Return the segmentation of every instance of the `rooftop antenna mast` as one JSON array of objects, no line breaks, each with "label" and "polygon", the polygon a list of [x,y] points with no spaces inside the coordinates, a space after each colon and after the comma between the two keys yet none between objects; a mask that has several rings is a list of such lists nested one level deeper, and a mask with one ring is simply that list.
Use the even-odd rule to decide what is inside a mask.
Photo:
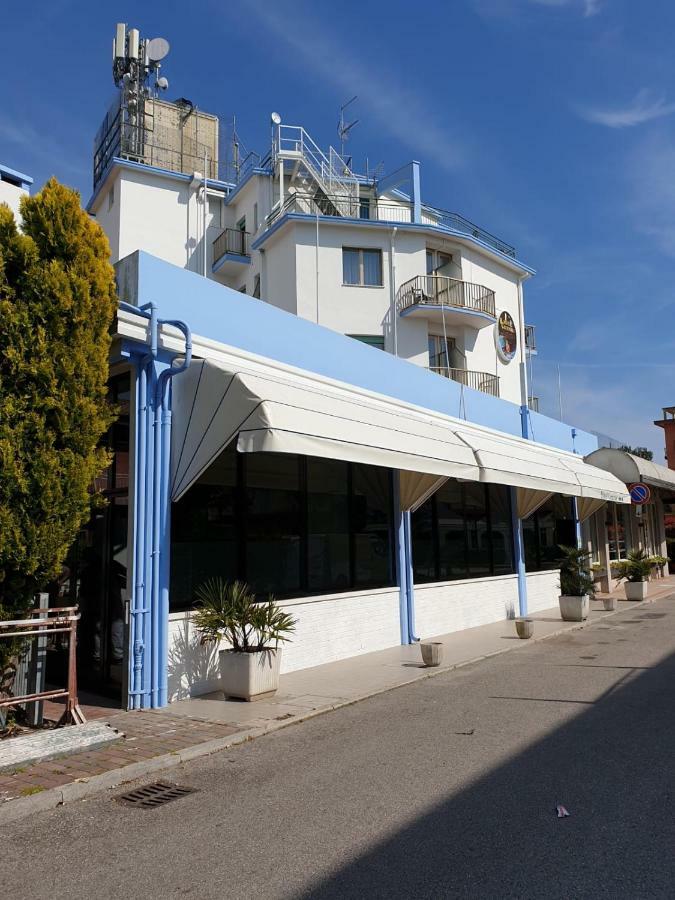
[{"label": "rooftop antenna mast", "polygon": [[[160,76],[161,62],[169,51],[169,42],[163,38],[142,39],[139,30],[134,28],[128,29],[126,23],[117,23],[115,35],[112,45],[112,67],[114,84],[121,90],[121,99],[123,119],[122,147],[129,155],[143,159],[145,136],[146,99],[157,97],[161,91],[167,90],[169,83],[166,77]],[[154,75],[154,82],[150,83],[150,77]]]},{"label": "rooftop antenna mast", "polygon": [[344,160],[345,150],[345,142],[349,139],[351,130],[358,124],[359,120],[354,120],[351,122],[345,122],[345,111],[353,102],[357,100],[357,94],[348,101],[342,104],[340,108],[340,118],[338,126],[338,134],[341,146],[341,156]]}]

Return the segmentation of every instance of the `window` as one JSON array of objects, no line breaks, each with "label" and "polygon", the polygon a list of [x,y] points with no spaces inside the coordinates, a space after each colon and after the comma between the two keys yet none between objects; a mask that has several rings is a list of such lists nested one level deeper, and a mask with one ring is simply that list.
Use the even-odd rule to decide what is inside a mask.
[{"label": "window", "polygon": [[618,560],[625,559],[626,553],[626,521],[624,507],[618,504],[608,503],[606,506],[606,526],[609,554],[610,560]]},{"label": "window", "polygon": [[255,298],[260,299],[261,295],[261,277],[258,272],[254,277],[254,284],[252,296]]},{"label": "window", "polygon": [[359,335],[353,334],[348,336],[363,343],[381,350],[384,350],[384,335]]},{"label": "window", "polygon": [[523,521],[523,530],[526,571],[538,571],[555,569],[561,556],[559,546],[576,546],[576,526],[571,499],[557,495],[549,500],[531,516]]},{"label": "window", "polygon": [[279,596],[297,596],[392,586],[395,582],[393,547],[393,505],[392,478],[390,470],[332,460],[271,453],[238,454],[231,445],[173,508],[172,523],[171,609],[183,609],[193,606],[196,587],[213,576],[245,580],[261,598],[271,592]]},{"label": "window", "polygon": [[461,483],[455,480],[450,480],[412,515],[412,525],[414,577],[417,582],[441,581],[514,573],[510,497],[508,488],[498,485],[485,485],[471,482]]},{"label": "window", "polygon": [[371,199],[365,195],[361,195],[359,199],[359,218],[365,220],[369,220],[371,217]]},{"label": "window", "polygon": [[382,251],[378,249],[343,248],[343,281],[344,285],[368,286],[383,286],[382,271]]},{"label": "window", "polygon": [[222,204],[220,198],[214,198],[210,197],[208,200],[208,214],[210,218],[210,225],[219,228],[221,227],[221,216]]},{"label": "window", "polygon": [[462,367],[456,346],[456,342],[454,337],[445,338],[437,335],[428,335],[429,368],[436,373],[447,375],[449,369],[457,369]]},{"label": "window", "polygon": [[112,208],[115,200],[115,194],[114,183],[110,189],[107,196],[107,208],[109,212]]},{"label": "window", "polygon": [[255,201],[253,208],[254,233],[258,231],[259,224],[258,203]]}]

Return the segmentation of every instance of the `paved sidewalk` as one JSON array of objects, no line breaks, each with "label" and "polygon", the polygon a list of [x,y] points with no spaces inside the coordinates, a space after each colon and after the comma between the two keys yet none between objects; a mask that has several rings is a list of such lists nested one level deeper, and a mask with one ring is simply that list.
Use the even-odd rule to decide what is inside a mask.
[{"label": "paved sidewalk", "polygon": [[[0,775],[0,825],[36,811],[91,795],[103,789],[212,753],[382,692],[492,656],[527,646],[528,642],[517,639],[512,621],[504,621],[435,638],[444,644],[443,666],[430,670],[422,665],[419,646],[394,648],[284,675],[277,695],[269,700],[247,703],[225,700],[221,692],[171,704],[166,710],[122,712],[107,715],[103,720],[124,733],[126,738],[110,747],[74,754]],[[587,623],[562,622],[557,607],[535,614],[535,641],[595,623],[609,616],[632,610],[643,604],[619,600],[617,612],[604,612],[602,600],[595,600]],[[651,583],[648,603],[661,598],[675,598],[675,577]]]}]

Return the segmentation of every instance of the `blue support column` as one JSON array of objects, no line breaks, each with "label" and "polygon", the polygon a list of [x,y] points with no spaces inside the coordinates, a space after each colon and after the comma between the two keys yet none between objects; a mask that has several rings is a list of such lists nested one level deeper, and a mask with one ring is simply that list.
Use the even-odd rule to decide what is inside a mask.
[{"label": "blue support column", "polygon": [[396,576],[399,589],[399,608],[400,622],[401,644],[406,646],[409,642],[408,617],[408,567],[407,563],[405,513],[401,512],[400,505],[399,473],[394,471],[393,484],[393,496],[395,516],[395,546]]},{"label": "blue support column", "polygon": [[519,602],[519,616],[526,616],[528,609],[527,585],[524,544],[522,521],[517,514],[517,497],[516,488],[510,487],[511,499],[511,512],[513,536],[513,541],[514,559],[517,577]]},{"label": "blue support column", "polygon": [[407,596],[408,628],[408,643],[415,643],[420,639],[416,636],[415,621],[414,571],[413,566],[411,513],[409,510],[402,514],[403,520],[405,541],[407,572]]},{"label": "blue support column", "polygon": [[581,523],[579,519],[578,510],[578,501],[576,497],[573,500],[573,511],[575,522],[575,531],[577,546],[578,550],[582,548],[582,532]]}]

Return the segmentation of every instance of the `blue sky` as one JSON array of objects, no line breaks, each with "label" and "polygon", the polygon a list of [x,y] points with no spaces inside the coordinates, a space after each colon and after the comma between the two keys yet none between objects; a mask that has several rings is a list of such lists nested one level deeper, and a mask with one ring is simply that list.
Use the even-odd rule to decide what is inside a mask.
[{"label": "blue sky", "polygon": [[399,0],[345,0],[339,4],[258,0],[128,3],[95,4],[71,0],[27,3],[5,19],[0,40],[0,75],[4,89],[0,117],[0,161],[33,175],[39,186],[51,173],[90,196],[92,138],[114,93],[110,70],[110,49],[116,20],[138,26],[145,37],[164,35],[173,46],[162,71],[170,79],[169,97],[187,96],[201,107],[229,119],[236,113],[239,134],[250,149],[264,149],[269,137],[269,111],[278,109],[287,123],[303,124],[321,144],[335,143],[339,103],[358,93],[352,112],[360,119],[348,147],[356,165],[384,163],[387,172],[412,158],[421,159],[423,199],[468,217],[518,247],[519,256],[539,272],[526,286],[527,319],[536,325],[540,353],[534,367],[534,392],[542,398],[543,411],[557,415],[557,364],[560,368],[564,419],[652,448],[662,461],[662,432],[651,424],[663,405],[675,404],[675,59],[672,49],[675,3],[658,0],[462,0],[410,3]]}]

